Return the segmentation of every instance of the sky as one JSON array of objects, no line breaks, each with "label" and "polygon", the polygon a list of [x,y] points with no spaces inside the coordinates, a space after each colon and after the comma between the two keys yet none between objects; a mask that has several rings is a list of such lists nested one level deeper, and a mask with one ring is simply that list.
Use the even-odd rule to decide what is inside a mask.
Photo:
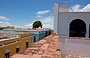
[{"label": "sky", "polygon": [[42,22],[43,26],[43,28],[48,28],[53,29],[54,27],[54,17],[53,8],[55,3],[69,3],[69,9],[72,13],[72,11],[75,12],[90,12],[90,0],[0,0],[0,26],[15,26],[17,28],[32,28],[32,25],[34,21],[39,20]]}]

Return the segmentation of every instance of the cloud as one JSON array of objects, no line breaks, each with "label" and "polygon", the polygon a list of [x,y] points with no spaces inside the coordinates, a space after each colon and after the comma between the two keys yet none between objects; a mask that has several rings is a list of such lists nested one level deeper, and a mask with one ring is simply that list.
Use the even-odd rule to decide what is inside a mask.
[{"label": "cloud", "polygon": [[24,26],[15,25],[11,25],[14,26],[16,28],[24,28]]},{"label": "cloud", "polygon": [[42,10],[44,11],[39,11],[35,14],[40,15],[49,13],[49,10]]},{"label": "cloud", "polygon": [[25,26],[28,28],[32,28],[33,23],[30,23]]},{"label": "cloud", "polygon": [[22,26],[14,25],[12,25],[8,22],[0,22],[0,27],[2,27],[13,26],[16,28],[22,28]]},{"label": "cloud", "polygon": [[37,18],[40,18],[42,16],[38,15]]},{"label": "cloud", "polygon": [[78,4],[77,4],[73,6],[72,9],[72,10],[76,12],[81,10],[80,7],[82,7]]},{"label": "cloud", "polygon": [[[53,28],[54,16],[47,16],[45,17],[41,15],[46,14],[50,12],[49,10],[42,10],[44,11],[39,11],[35,14],[37,14],[36,18],[37,19],[32,21],[34,22],[39,20],[40,21],[41,21],[43,26],[41,27],[46,28],[54,29]],[[33,23],[30,23],[26,25],[27,27],[32,28],[33,27]]]},{"label": "cloud", "polygon": [[71,12],[90,12],[90,4],[87,4],[85,7],[81,8],[82,7],[78,4],[74,5],[71,9],[68,10]]},{"label": "cloud", "polygon": [[17,28],[22,28],[22,26],[14,25],[12,25],[8,22],[0,22],[0,27],[2,27],[13,26]]},{"label": "cloud", "polygon": [[4,27],[11,26],[9,22],[0,22],[0,27]]},{"label": "cloud", "polygon": [[90,12],[90,4],[88,4],[80,11]]},{"label": "cloud", "polygon": [[49,17],[44,17],[40,20],[44,23],[53,23],[54,16],[53,18],[53,16],[47,16]]},{"label": "cloud", "polygon": [[[48,28],[53,29],[54,25],[53,26],[54,20],[54,16],[46,16],[48,17],[43,17],[39,19],[32,21],[34,22],[38,20],[41,21],[43,26],[41,27],[45,28]],[[30,27],[32,28],[32,24],[34,23],[30,23],[25,26]]]},{"label": "cloud", "polygon": [[53,29],[54,25],[53,22],[54,24],[54,16],[47,16],[49,17],[45,17],[39,20],[42,22],[43,26],[43,28],[48,28]]},{"label": "cloud", "polygon": [[4,16],[0,16],[0,20],[8,20],[10,19]]}]

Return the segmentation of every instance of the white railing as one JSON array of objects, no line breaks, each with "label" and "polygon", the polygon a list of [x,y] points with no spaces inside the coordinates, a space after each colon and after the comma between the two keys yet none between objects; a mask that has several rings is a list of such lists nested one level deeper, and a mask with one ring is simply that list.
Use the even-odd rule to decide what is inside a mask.
[{"label": "white railing", "polygon": [[63,54],[70,55],[83,56],[89,56],[90,58],[90,39],[81,38],[77,37],[77,38],[72,37],[74,38],[66,37],[60,37],[60,43],[61,53]]}]

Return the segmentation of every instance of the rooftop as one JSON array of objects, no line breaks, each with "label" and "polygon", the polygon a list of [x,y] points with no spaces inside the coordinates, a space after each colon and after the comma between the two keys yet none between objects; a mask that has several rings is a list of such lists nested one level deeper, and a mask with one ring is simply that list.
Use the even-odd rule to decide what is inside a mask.
[{"label": "rooftop", "polygon": [[59,40],[59,36],[57,35],[51,35],[47,37],[46,37],[38,42],[36,42],[36,43],[31,45],[30,47],[23,51],[21,51],[18,53],[12,56],[11,58],[19,58],[27,56],[27,58],[31,57],[32,58],[37,58],[35,57],[40,58],[61,58],[60,50],[60,46],[59,43],[60,45]]},{"label": "rooftop", "polygon": [[90,57],[78,56],[66,55],[62,55],[60,51],[60,42],[59,38],[62,38],[57,35],[59,34],[54,34],[49,36],[48,36],[43,39],[39,41],[34,44],[33,44],[28,48],[22,51],[21,51],[18,53],[10,57],[13,58],[90,58]]}]

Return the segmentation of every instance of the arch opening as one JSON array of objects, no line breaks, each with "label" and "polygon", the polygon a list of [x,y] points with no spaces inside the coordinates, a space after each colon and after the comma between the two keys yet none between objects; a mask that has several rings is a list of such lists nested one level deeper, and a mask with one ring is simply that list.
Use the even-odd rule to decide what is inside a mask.
[{"label": "arch opening", "polygon": [[84,21],[79,19],[77,19],[73,20],[70,24],[69,31],[69,36],[72,37],[85,37],[86,33],[86,25]]}]

